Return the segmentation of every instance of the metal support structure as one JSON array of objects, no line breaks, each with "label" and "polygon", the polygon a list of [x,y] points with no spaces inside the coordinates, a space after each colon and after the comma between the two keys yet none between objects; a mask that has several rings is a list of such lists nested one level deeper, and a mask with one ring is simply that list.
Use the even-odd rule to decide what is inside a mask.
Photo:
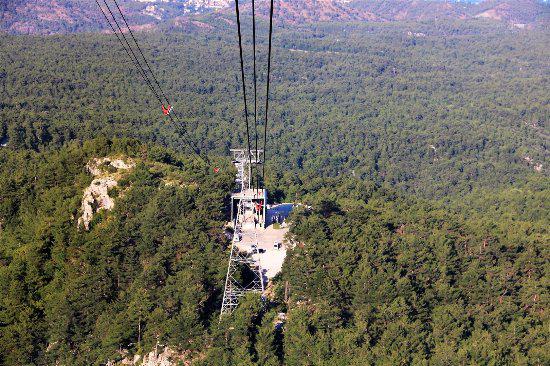
[{"label": "metal support structure", "polygon": [[[231,195],[231,218],[234,230],[222,304],[220,317],[233,311],[238,305],[239,299],[250,292],[263,293],[264,289],[263,276],[260,261],[253,258],[252,253],[240,251],[238,247],[243,231],[243,227],[256,229],[257,225],[265,228],[267,194],[265,189],[252,189],[252,165],[263,164],[263,150],[254,150],[236,149],[231,151],[233,155],[233,162],[237,169],[236,181],[238,190]],[[242,284],[236,275],[243,266],[247,266],[252,274],[251,282]],[[262,205],[262,212],[257,212],[257,205]],[[258,244],[256,235],[256,245]]]},{"label": "metal support structure", "polygon": [[[260,261],[253,259],[250,254],[241,252],[238,248],[234,239],[232,242],[223,298],[220,317],[233,311],[238,305],[240,298],[250,292],[263,293],[264,289],[264,285]],[[252,279],[249,283],[243,284],[236,276],[241,266],[246,266],[252,274]],[[237,236],[241,235],[241,227],[236,225],[234,235]]]},{"label": "metal support structure", "polygon": [[232,194],[231,201],[231,221],[234,225],[235,219],[235,213],[239,206],[240,202],[245,201],[246,208],[253,208],[254,204],[258,203],[262,205],[262,211],[258,223],[260,227],[265,227],[267,196],[266,190],[262,188],[254,189],[252,186],[252,166],[263,164],[264,150],[251,150],[249,154],[247,149],[232,149],[231,152],[233,156],[233,162],[237,170],[236,178],[237,190]]},{"label": "metal support structure", "polygon": [[230,149],[233,156],[233,162],[236,167],[238,172],[236,181],[239,186],[241,192],[252,188],[252,165],[259,165],[263,163],[264,150],[251,150],[248,154],[248,150],[244,149]]}]

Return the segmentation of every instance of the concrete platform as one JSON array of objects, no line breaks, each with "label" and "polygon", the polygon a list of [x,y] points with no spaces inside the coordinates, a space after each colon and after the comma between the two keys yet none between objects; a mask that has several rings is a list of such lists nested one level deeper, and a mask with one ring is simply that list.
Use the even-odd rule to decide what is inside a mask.
[{"label": "concrete platform", "polygon": [[266,196],[266,191],[263,189],[255,190],[257,189],[248,189],[243,191],[235,193],[231,195],[233,199],[264,199]]},{"label": "concrete platform", "polygon": [[[253,255],[252,257],[259,262],[263,272],[264,280],[266,283],[281,271],[282,265],[286,256],[286,246],[284,245],[285,237],[289,229],[287,225],[284,221],[280,224],[280,228],[276,229],[272,223],[272,218],[277,217],[282,220],[290,215],[293,205],[291,204],[272,205],[267,209],[268,227],[262,228],[258,225],[254,227],[253,221],[246,220],[242,227],[242,234],[241,241],[236,244],[240,251],[247,252],[252,252],[252,244],[258,244],[259,253]],[[273,248],[276,242],[282,243],[280,249]]]}]

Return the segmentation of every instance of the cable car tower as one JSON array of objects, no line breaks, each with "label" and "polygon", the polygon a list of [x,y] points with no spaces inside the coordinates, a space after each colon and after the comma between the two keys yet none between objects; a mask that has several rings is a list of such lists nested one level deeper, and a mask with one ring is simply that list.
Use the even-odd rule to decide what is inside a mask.
[{"label": "cable car tower", "polygon": [[[243,209],[254,209],[261,204],[262,209],[258,217],[258,223],[260,227],[265,227],[265,213],[266,193],[266,189],[256,188],[252,188],[252,176],[253,166],[259,165],[263,164],[263,150],[250,150],[250,156],[245,149],[232,149],[231,152],[233,156],[233,163],[237,169],[236,181],[237,185],[237,191],[231,195],[231,222],[235,223],[235,213],[241,206]],[[245,220],[251,219],[247,216]]]},{"label": "cable car tower", "polygon": [[249,234],[258,227],[265,228],[267,194],[265,189],[252,187],[252,165],[259,165],[263,163],[263,150],[232,149],[231,152],[233,156],[233,162],[237,169],[236,179],[237,189],[231,196],[231,220],[234,230],[221,310],[221,316],[232,312],[238,305],[239,299],[250,292],[263,293],[264,289],[263,275],[259,259],[255,260],[252,256],[257,249],[257,238],[252,238],[256,249],[243,247],[241,243],[245,231]]},{"label": "cable car tower", "polygon": [[[239,44],[240,67],[247,140],[247,149],[232,149],[233,161],[237,169],[236,182],[239,189],[231,195],[231,220],[234,230],[222,304],[220,318],[225,314],[231,313],[238,305],[239,299],[249,292],[263,293],[264,289],[263,274],[259,259],[258,238],[258,226],[265,229],[266,223],[266,207],[267,195],[266,190],[260,187],[256,180],[256,186],[252,188],[252,171],[260,172],[257,166],[264,163],[267,138],[271,61],[274,0],[270,0],[269,35],[268,47],[264,129],[262,150],[258,150],[258,138],[259,134],[257,130],[258,121],[257,96],[256,37],[255,2],[252,0],[252,17],[254,104],[253,113],[254,117],[255,149],[251,149],[251,135],[249,125],[249,116],[246,91],[245,73],[239,5],[239,0],[235,0],[235,7]],[[265,166],[262,166],[262,181],[265,181]]]}]

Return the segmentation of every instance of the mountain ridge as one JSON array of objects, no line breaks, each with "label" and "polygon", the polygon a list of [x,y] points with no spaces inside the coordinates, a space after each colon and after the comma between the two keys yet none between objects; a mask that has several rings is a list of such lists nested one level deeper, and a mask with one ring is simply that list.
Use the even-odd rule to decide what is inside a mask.
[{"label": "mountain ridge", "polygon": [[[374,0],[278,0],[274,2],[276,23],[295,24],[318,22],[347,22],[351,21],[368,22],[460,20],[475,19],[485,19],[523,28],[530,28],[540,25],[547,26],[550,22],[550,6],[538,0],[487,0],[477,3],[419,0],[396,0],[392,1]],[[54,34],[109,30],[108,26],[94,3],[80,0],[14,0],[0,5],[0,30],[14,34]],[[222,17],[233,16],[233,3],[228,0],[123,0],[120,4],[125,14],[138,30],[156,29],[164,24],[180,27],[192,24],[203,14],[218,12]],[[257,8],[260,17],[268,17],[269,1],[263,0],[258,2]],[[250,12],[250,2],[241,3],[244,15]]]}]

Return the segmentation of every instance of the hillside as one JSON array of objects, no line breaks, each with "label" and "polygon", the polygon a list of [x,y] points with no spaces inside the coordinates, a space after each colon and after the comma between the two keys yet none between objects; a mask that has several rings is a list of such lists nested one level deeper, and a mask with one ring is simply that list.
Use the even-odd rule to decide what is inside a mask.
[{"label": "hillside", "polygon": [[[547,338],[543,329],[548,301],[547,280],[548,249],[545,243],[549,235],[545,222],[549,220],[548,180],[533,182],[516,191],[480,192],[462,197],[463,210],[457,210],[453,205],[442,205],[406,199],[350,180],[344,183],[336,181],[329,185],[314,181],[300,185],[314,208],[296,214],[292,230],[298,244],[286,260],[281,282],[288,281],[290,299],[287,303],[287,322],[284,329],[284,358],[288,365],[304,365],[302,354],[307,351],[313,364],[361,365],[436,364],[546,364],[550,358],[545,348]],[[469,210],[468,205],[476,207],[479,211]],[[517,231],[520,226],[530,229]]]},{"label": "hillside", "polygon": [[529,26],[536,24],[544,24],[548,27],[550,14],[550,6],[547,4],[535,3],[529,0],[505,1],[488,0],[481,3],[476,7],[472,8],[476,11],[472,15],[478,18],[483,18],[506,22],[520,27]]},{"label": "hillside", "polygon": [[467,5],[450,2],[423,1],[407,0],[397,0],[391,1],[375,0],[369,1],[358,0],[350,2],[352,7],[371,12],[380,16],[387,21],[421,21],[451,19],[466,19],[470,17],[468,11],[472,5]]},{"label": "hillside", "polygon": [[[374,0],[276,0],[275,5],[275,14],[276,24],[300,24],[318,22],[346,22],[350,21],[371,22],[450,20],[483,19],[524,27],[548,26],[550,19],[550,5],[536,0],[485,0],[478,4],[447,1],[411,0],[394,0],[390,1]],[[17,0],[0,3],[0,29],[15,34],[50,34],[92,31],[107,31],[108,27],[94,2],[79,0]],[[233,3],[227,0],[150,0],[146,1],[134,0],[121,0],[119,2],[132,25],[139,30],[148,30],[174,25],[189,29],[188,25],[192,22],[203,20],[203,14],[219,14],[231,22],[234,17]],[[260,16],[267,17],[269,1],[260,0],[257,6]],[[249,1],[242,4],[244,14],[248,14],[251,8]]]},{"label": "hillside", "polygon": [[[275,21],[281,23],[300,24],[321,21],[321,22],[338,21],[382,21],[383,18],[365,10],[351,7],[347,1],[331,0],[301,0],[297,1],[287,0],[280,0],[276,2],[274,13]],[[269,1],[261,1],[258,6],[258,10],[260,14],[267,18],[269,13]],[[250,11],[251,7],[247,4],[246,9]]]},{"label": "hillside", "polygon": [[[158,147],[147,146],[131,140],[109,140],[102,138],[44,153],[0,151],[0,362],[4,365],[36,364],[41,365],[138,365],[147,357],[152,364],[173,365],[183,362],[204,366],[255,365],[395,364],[427,363],[480,364],[547,364],[545,321],[548,306],[547,265],[549,181],[539,178],[510,189],[475,192],[451,203],[419,200],[357,179],[316,179],[287,185],[289,190],[297,192],[296,199],[307,204],[293,214],[291,227],[293,247],[265,302],[255,295],[244,300],[235,313],[217,322],[227,254],[222,228],[225,209],[223,203],[235,173],[224,163],[222,173],[214,175],[193,160]],[[96,212],[88,230],[78,226],[81,200],[93,178],[104,174],[116,175],[118,185],[108,192],[115,206]],[[116,162],[125,161],[123,172],[113,167]]]},{"label": "hillside", "polygon": [[[548,125],[546,72],[549,68],[546,46],[548,33],[541,30],[530,32],[481,25],[476,21],[458,25],[453,22],[433,24],[348,24],[330,23],[319,26],[293,27],[277,32],[275,48],[272,123],[268,132],[274,153],[269,160],[272,177],[285,177],[293,171],[308,177],[348,175],[375,181],[428,197],[441,197],[468,192],[474,188],[513,184],[532,175],[548,175]],[[89,35],[78,37],[39,38],[7,36],[0,41],[1,80],[6,96],[0,103],[0,139],[11,149],[29,148],[34,149],[55,148],[69,141],[93,138],[100,133],[115,137],[127,136],[166,145],[176,149],[185,149],[179,130],[162,119],[158,105],[111,35]],[[246,135],[240,120],[238,64],[234,26],[219,21],[217,27],[192,34],[175,31],[141,34],[143,48],[188,127],[189,134],[205,151],[222,156],[232,147],[242,145]],[[265,32],[258,36],[265,50]]]},{"label": "hillside", "polygon": [[17,34],[43,34],[66,33],[84,31],[97,30],[101,28],[98,25],[101,19],[96,7],[92,7],[93,2],[78,0],[16,0],[12,1],[4,1],[0,6],[0,29]]},{"label": "hillside", "polygon": [[[227,240],[222,234],[225,213],[224,200],[232,185],[232,170],[213,176],[192,160],[159,148],[145,146],[134,141],[97,139],[80,146],[74,143],[56,152],[42,153],[0,151],[0,361],[1,365],[42,364],[84,365],[104,364],[110,359],[121,359],[120,347],[151,350],[158,338],[175,345],[191,341],[199,342],[219,304],[226,261],[224,250]],[[118,183],[107,191],[114,203],[107,207],[104,201],[92,202],[96,210],[87,230],[78,219],[84,212],[80,207],[89,185],[95,186],[99,174],[110,174]],[[133,163],[120,170],[110,165],[117,160]],[[103,162],[92,170],[91,166],[99,157]],[[201,349],[205,344],[196,342],[194,349]]]},{"label": "hillside", "polygon": [[386,20],[397,21],[430,21],[446,19],[463,19],[480,18],[489,19],[509,24],[523,24],[527,25],[544,24],[548,25],[550,18],[550,6],[538,0],[486,0],[474,3],[439,1],[397,0],[390,1],[376,0],[356,0],[351,2],[353,7],[367,11],[382,17]]}]

